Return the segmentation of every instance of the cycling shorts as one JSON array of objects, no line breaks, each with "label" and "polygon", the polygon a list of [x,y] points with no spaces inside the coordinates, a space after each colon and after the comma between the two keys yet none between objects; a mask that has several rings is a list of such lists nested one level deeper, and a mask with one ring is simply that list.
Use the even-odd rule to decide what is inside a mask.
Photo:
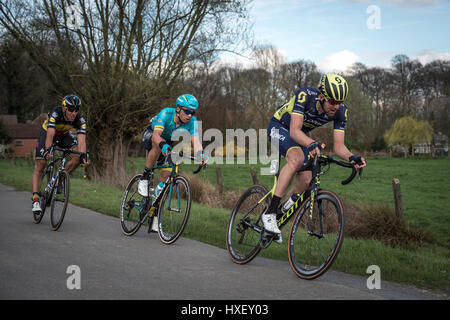
[{"label": "cycling shorts", "polygon": [[[65,134],[59,135],[55,135],[53,139],[53,143],[57,146],[61,148],[71,148],[78,145],[77,140],[72,137],[69,133]],[[36,159],[40,160],[44,160],[45,146],[47,131],[42,128],[41,127],[40,133],[36,147]]]},{"label": "cycling shorts", "polygon": [[307,169],[310,163],[309,158],[309,153],[306,147],[302,146],[295,141],[290,137],[289,129],[285,127],[279,122],[275,120],[271,120],[268,127],[267,131],[269,139],[271,139],[271,142],[277,145],[278,149],[282,156],[286,157],[286,156],[290,149],[297,148],[301,149],[304,154],[304,162],[301,169],[299,171]]}]

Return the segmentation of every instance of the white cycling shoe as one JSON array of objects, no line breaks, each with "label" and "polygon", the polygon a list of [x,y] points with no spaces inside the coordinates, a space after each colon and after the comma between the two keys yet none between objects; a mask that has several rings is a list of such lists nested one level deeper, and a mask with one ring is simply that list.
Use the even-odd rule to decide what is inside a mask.
[{"label": "white cycling shoe", "polygon": [[40,205],[40,201],[35,201],[34,203],[33,201],[32,207],[32,211],[33,213],[37,212],[41,212],[42,210]]},{"label": "white cycling shoe", "polygon": [[276,214],[263,214],[262,216],[262,220],[265,230],[276,234],[281,234],[281,232],[277,225]]},{"label": "white cycling shoe", "polygon": [[140,195],[144,197],[148,197],[148,180],[140,180],[138,184],[138,192]]}]

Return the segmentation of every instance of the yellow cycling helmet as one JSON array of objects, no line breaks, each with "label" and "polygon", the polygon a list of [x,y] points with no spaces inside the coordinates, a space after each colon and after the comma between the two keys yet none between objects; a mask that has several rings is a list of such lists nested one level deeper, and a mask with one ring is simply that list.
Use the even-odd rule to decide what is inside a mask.
[{"label": "yellow cycling helmet", "polygon": [[319,84],[319,89],[321,93],[325,96],[326,100],[332,99],[339,102],[344,102],[348,95],[348,85],[345,79],[339,75],[333,74],[324,74],[321,78]]}]

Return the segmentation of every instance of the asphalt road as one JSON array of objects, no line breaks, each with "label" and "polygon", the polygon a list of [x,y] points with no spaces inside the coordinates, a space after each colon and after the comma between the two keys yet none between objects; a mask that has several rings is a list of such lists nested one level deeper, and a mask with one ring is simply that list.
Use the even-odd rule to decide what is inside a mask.
[{"label": "asphalt road", "polygon": [[381,289],[367,289],[367,278],[331,271],[313,281],[300,280],[291,270],[287,261],[277,261],[258,257],[248,264],[243,266],[232,263],[226,251],[200,242],[182,238],[170,246],[162,244],[156,234],[148,234],[144,227],[132,237],[124,236],[121,232],[119,219],[69,204],[64,223],[58,232],[52,232],[49,227],[49,210],[40,224],[33,224],[31,210],[30,193],[16,191],[11,187],[0,184],[0,299],[150,299],[183,300],[265,300],[279,299],[288,300],[313,299],[441,299],[443,298],[421,290],[391,283],[381,280]]}]

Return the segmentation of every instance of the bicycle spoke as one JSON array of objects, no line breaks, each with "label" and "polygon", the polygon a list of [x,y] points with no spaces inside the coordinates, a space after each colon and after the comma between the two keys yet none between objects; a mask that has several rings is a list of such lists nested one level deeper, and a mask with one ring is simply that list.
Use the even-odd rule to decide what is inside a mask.
[{"label": "bicycle spoke", "polygon": [[249,262],[258,254],[261,249],[260,245],[260,234],[262,230],[261,214],[267,210],[270,200],[270,196],[260,202],[261,199],[267,194],[267,190],[261,186],[253,186],[246,191],[240,198],[230,217],[227,233],[227,249],[233,261],[233,262],[241,264]]},{"label": "bicycle spoke", "polygon": [[190,187],[188,182],[183,176],[177,176],[165,190],[162,196],[158,214],[158,223],[159,235],[162,242],[166,244],[172,244],[180,237],[187,223],[190,213],[192,198]]},{"label": "bicycle spoke", "polygon": [[328,191],[322,191],[317,195],[313,204],[313,211],[311,217],[309,207],[300,212],[296,217],[289,236],[289,258],[291,266],[298,276],[307,279],[313,279],[323,274],[332,264],[337,256],[342,243],[344,231],[344,223],[343,208],[339,199],[332,193]]},{"label": "bicycle spoke", "polygon": [[141,176],[139,175],[132,178],[129,183],[124,193],[121,208],[120,219],[121,217],[121,226],[122,230],[125,235],[132,235],[137,232],[144,220],[144,217],[147,216],[147,211],[143,210],[146,206],[146,199],[137,193],[138,185]]}]

